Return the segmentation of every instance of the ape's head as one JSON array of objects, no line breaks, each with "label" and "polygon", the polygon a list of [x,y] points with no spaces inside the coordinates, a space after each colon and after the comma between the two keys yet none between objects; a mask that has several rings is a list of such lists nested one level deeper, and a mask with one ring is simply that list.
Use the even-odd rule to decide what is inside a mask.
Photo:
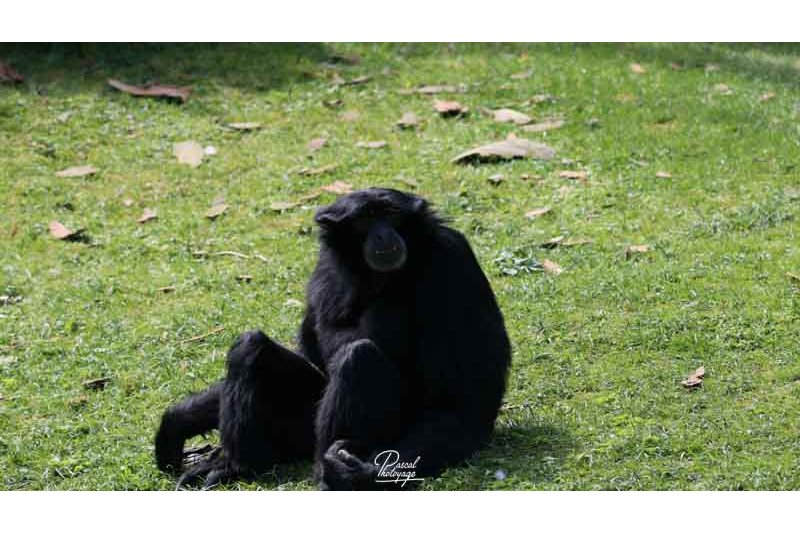
[{"label": "ape's head", "polygon": [[323,243],[335,249],[349,259],[359,254],[367,266],[375,272],[386,273],[401,270],[407,261],[409,245],[422,228],[429,227],[436,217],[429,212],[427,201],[417,196],[392,189],[378,188],[369,188],[343,196],[329,206],[322,208],[317,212],[315,220],[322,230],[321,235]]}]

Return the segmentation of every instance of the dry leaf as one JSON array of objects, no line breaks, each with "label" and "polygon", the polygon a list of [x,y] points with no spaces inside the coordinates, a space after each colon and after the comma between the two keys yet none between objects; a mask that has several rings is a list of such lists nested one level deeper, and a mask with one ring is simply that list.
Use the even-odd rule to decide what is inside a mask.
[{"label": "dry leaf", "polygon": [[81,237],[85,230],[83,229],[79,229],[74,231],[69,229],[59,222],[57,221],[52,221],[49,225],[49,232],[55,239],[62,240],[80,240]]},{"label": "dry leaf", "polygon": [[412,178],[410,178],[402,176],[396,176],[394,179],[401,183],[405,184],[406,185],[411,188],[415,188],[419,187],[419,182],[418,182]]},{"label": "dry leaf", "polygon": [[500,123],[513,122],[514,124],[521,125],[527,124],[532,121],[531,117],[523,113],[511,109],[503,108],[491,112],[495,121]]},{"label": "dry leaf", "polygon": [[365,83],[371,80],[371,76],[367,75],[363,75],[349,80],[345,80],[340,78],[333,82],[337,85],[345,85],[343,86],[352,85],[356,85]]},{"label": "dry leaf", "polygon": [[563,242],[565,237],[563,235],[559,235],[548,240],[540,244],[540,248],[551,249],[558,247]]},{"label": "dry leaf", "polygon": [[315,138],[310,141],[307,146],[309,150],[313,152],[318,150],[325,146],[327,142],[327,138],[319,137],[320,138]]},{"label": "dry leaf", "polygon": [[419,120],[417,116],[412,112],[407,112],[402,115],[402,117],[397,121],[396,125],[402,129],[407,129],[414,128],[419,125]]},{"label": "dry leaf", "polygon": [[323,101],[324,106],[332,109],[341,107],[343,105],[343,101],[340,99],[335,99],[331,100]]},{"label": "dry leaf", "polygon": [[800,282],[800,274],[790,272],[785,273],[786,277],[793,281],[798,282]]},{"label": "dry leaf", "polygon": [[185,141],[174,145],[173,153],[176,157],[179,163],[188,165],[193,168],[195,168],[200,165],[205,154],[202,146],[194,141]]},{"label": "dry leaf", "polygon": [[684,68],[683,65],[677,62],[672,62],[671,61],[670,66],[673,70],[681,70]]},{"label": "dry leaf", "polygon": [[151,97],[160,97],[178,100],[185,102],[189,97],[191,91],[191,87],[185,86],[180,87],[174,86],[155,84],[146,85],[141,87],[127,84],[117,80],[109,79],[108,84],[112,87],[118,90],[134,96]]},{"label": "dry leaf", "polygon": [[537,208],[529,211],[525,213],[525,217],[529,219],[534,219],[544,215],[551,211],[551,207],[540,207],[542,208]]},{"label": "dry leaf", "polygon": [[243,131],[249,131],[258,129],[262,127],[261,123],[257,122],[236,122],[232,123],[228,123],[227,127],[234,130]]},{"label": "dry leaf", "polygon": [[554,101],[556,99],[552,95],[544,93],[545,94],[537,94],[531,97],[528,102],[532,104],[536,104]]},{"label": "dry leaf", "polygon": [[693,372],[689,374],[685,380],[681,382],[683,386],[690,389],[698,387],[702,385],[705,374],[705,370],[704,366],[700,366]]},{"label": "dry leaf", "polygon": [[468,108],[455,101],[451,101],[435,100],[432,107],[443,117],[452,117],[466,114],[468,112]]},{"label": "dry leaf", "polygon": [[148,208],[145,208],[141,216],[137,221],[139,223],[145,223],[150,220],[157,218],[157,214],[155,210],[152,210]]},{"label": "dry leaf", "polygon": [[92,166],[77,166],[75,167],[70,167],[66,169],[56,172],[56,176],[63,178],[82,177],[92,175],[96,173],[98,169]]},{"label": "dry leaf", "polygon": [[559,177],[567,179],[571,179],[585,181],[587,178],[587,173],[585,170],[575,171],[567,170],[559,172]]},{"label": "dry leaf", "polygon": [[635,73],[636,74],[643,74],[647,72],[647,71],[641,64],[637,63],[633,63],[629,65],[631,72]]},{"label": "dry leaf", "polygon": [[502,174],[494,174],[490,176],[487,179],[490,183],[494,185],[498,185],[504,181],[506,177]]},{"label": "dry leaf", "polygon": [[538,123],[525,126],[522,129],[527,132],[537,133],[560,128],[565,125],[565,121],[561,119],[548,119]]},{"label": "dry leaf", "polygon": [[211,219],[215,219],[224,213],[227,209],[228,205],[224,203],[217,203],[210,208],[205,214],[205,217]]},{"label": "dry leaf", "polygon": [[671,173],[664,171],[659,171],[654,175],[658,178],[670,178],[672,177]]},{"label": "dry leaf", "polygon": [[634,254],[641,254],[648,253],[651,249],[650,245],[644,244],[639,245],[630,245],[626,247],[625,252],[626,258],[630,257]]},{"label": "dry leaf", "polygon": [[455,163],[488,162],[520,158],[528,158],[546,160],[552,159],[555,155],[555,150],[545,144],[518,138],[508,138],[504,140],[480,146],[467,151],[460,154],[450,161]]},{"label": "dry leaf", "polygon": [[346,122],[352,122],[357,121],[360,117],[360,112],[353,110],[343,112],[340,116],[340,120]]},{"label": "dry leaf", "polygon": [[241,274],[236,276],[236,280],[248,283],[252,281],[253,280],[253,276],[251,275],[245,274]]},{"label": "dry leaf", "polygon": [[83,382],[83,386],[87,389],[94,390],[103,390],[106,386],[112,379],[109,377],[104,377],[100,378],[94,379]]},{"label": "dry leaf", "polygon": [[8,64],[4,62],[0,62],[0,83],[8,83],[12,84],[24,82],[24,78],[12,67]]},{"label": "dry leaf", "polygon": [[773,92],[768,92],[759,96],[759,101],[761,102],[765,102],[773,99],[777,95]]},{"label": "dry leaf", "polygon": [[342,54],[334,53],[328,57],[327,62],[334,64],[340,63],[350,65],[357,65],[361,60],[360,56],[353,54]]},{"label": "dry leaf", "polygon": [[173,286],[163,286],[165,287],[160,287],[155,289],[157,292],[168,293],[174,292],[177,289]]},{"label": "dry leaf", "polygon": [[719,68],[716,64],[708,63],[710,64],[706,64],[704,69],[706,73],[714,72],[719,70]]},{"label": "dry leaf", "polygon": [[544,259],[541,264],[544,271],[549,274],[554,275],[558,275],[563,272],[563,268],[556,263],[548,259]]},{"label": "dry leaf", "polygon": [[270,203],[270,209],[274,211],[283,211],[291,209],[300,205],[298,202],[288,201],[278,201]]},{"label": "dry leaf", "polygon": [[589,239],[577,239],[573,240],[572,239],[561,242],[561,246],[566,247],[570,247],[590,244],[594,242]]},{"label": "dry leaf", "polygon": [[122,202],[125,207],[129,207],[133,206],[134,202],[134,200],[130,198],[125,198]]},{"label": "dry leaf", "polygon": [[311,169],[307,168],[300,169],[298,172],[298,175],[305,176],[311,176],[320,175],[331,171],[337,168],[339,164],[334,163]]},{"label": "dry leaf", "polygon": [[463,92],[463,87],[451,85],[427,85],[407,90],[402,90],[399,92],[406,94],[416,93],[420,94],[429,95],[443,93],[448,93]]},{"label": "dry leaf", "polygon": [[388,144],[386,141],[380,140],[378,141],[361,141],[357,142],[355,146],[360,148],[375,149],[386,147]]},{"label": "dry leaf", "polygon": [[321,190],[332,193],[340,195],[348,194],[353,191],[353,186],[346,182],[337,180],[334,183],[327,185],[321,187]]},{"label": "dry leaf", "polygon": [[529,70],[527,71],[513,74],[509,77],[513,80],[519,80],[526,79],[532,76],[532,72],[533,71]]},{"label": "dry leaf", "polygon": [[721,94],[728,95],[733,93],[732,89],[726,84],[722,83],[714,85],[714,90],[721,93]]}]

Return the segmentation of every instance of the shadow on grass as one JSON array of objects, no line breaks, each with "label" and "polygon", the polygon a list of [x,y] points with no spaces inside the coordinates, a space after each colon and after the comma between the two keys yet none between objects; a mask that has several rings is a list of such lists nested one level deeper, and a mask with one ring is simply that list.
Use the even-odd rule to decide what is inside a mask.
[{"label": "shadow on grass", "polygon": [[132,84],[159,82],[165,84],[202,86],[207,83],[224,85],[252,91],[262,91],[309,79],[314,75],[315,67],[322,61],[330,57],[333,52],[321,44],[260,44],[252,43],[230,44],[198,43],[115,43],[111,44],[53,43],[7,44],[0,44],[0,59],[10,62],[26,79],[25,84],[40,92],[84,92],[94,90],[108,78],[116,78]]}]

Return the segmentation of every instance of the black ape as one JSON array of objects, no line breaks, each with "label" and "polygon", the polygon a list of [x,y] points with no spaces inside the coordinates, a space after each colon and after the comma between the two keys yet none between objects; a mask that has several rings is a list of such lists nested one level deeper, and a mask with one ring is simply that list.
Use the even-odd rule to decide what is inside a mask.
[{"label": "black ape", "polygon": [[399,486],[381,466],[387,457],[414,464],[416,478],[436,475],[445,467],[464,460],[488,440],[503,396],[511,352],[502,317],[490,287],[464,236],[443,224],[422,198],[389,189],[372,188],[347,195],[317,213],[321,244],[318,263],[308,286],[306,312],[299,334],[299,354],[294,354],[257,331],[243,334],[229,352],[226,379],[170,408],[164,415],[156,439],[156,459],[161,470],[181,468],[185,439],[219,427],[223,452],[185,473],[182,481],[195,481],[206,474],[206,485],[263,471],[277,463],[314,457],[316,477],[324,489],[363,489]]}]

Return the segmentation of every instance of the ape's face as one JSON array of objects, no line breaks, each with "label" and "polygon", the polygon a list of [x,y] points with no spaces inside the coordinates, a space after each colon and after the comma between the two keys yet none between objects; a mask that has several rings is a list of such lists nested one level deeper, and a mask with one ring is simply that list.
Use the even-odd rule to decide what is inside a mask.
[{"label": "ape's face", "polygon": [[367,266],[374,271],[384,273],[400,270],[406,263],[408,251],[406,230],[411,220],[424,212],[426,205],[425,201],[416,196],[389,189],[372,188],[353,193],[343,197],[318,212],[315,219],[322,229],[323,233],[334,246],[346,247],[352,250],[359,249]]}]

